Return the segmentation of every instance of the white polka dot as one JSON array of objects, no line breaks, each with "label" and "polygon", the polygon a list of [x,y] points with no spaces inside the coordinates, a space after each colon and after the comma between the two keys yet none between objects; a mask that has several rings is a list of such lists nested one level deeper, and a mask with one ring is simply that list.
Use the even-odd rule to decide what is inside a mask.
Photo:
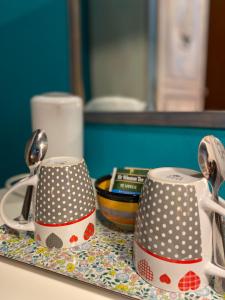
[{"label": "white polka dot", "polygon": [[179,249],[179,245],[176,244],[175,247],[175,249]]}]

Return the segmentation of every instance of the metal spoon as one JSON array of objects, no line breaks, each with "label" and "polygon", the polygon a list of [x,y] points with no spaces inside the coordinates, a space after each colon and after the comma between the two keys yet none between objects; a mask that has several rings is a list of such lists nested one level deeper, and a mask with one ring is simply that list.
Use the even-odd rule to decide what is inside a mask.
[{"label": "metal spoon", "polygon": [[[221,185],[225,179],[225,152],[223,144],[218,139],[213,136],[207,136],[202,139],[199,145],[198,158],[200,168],[204,177],[210,182],[212,189],[212,193],[214,201],[219,202],[218,195],[219,190]],[[213,253],[213,260],[216,265],[225,269],[225,248],[224,235],[221,216],[217,213],[213,213],[212,220],[212,231]],[[225,289],[225,280],[216,276],[214,284],[214,287],[218,293],[222,294]]]},{"label": "metal spoon", "polygon": [[[25,160],[27,165],[30,170],[30,174],[31,176],[37,173],[39,166],[41,162],[44,158],[47,151],[48,146],[48,142],[46,133],[42,130],[40,129],[36,129],[38,130],[34,131],[31,137],[28,141],[25,147]],[[28,219],[29,215],[30,207],[32,198],[33,186],[28,186],[26,192],[21,213],[19,217],[15,219],[17,220],[21,223],[26,223]]]}]

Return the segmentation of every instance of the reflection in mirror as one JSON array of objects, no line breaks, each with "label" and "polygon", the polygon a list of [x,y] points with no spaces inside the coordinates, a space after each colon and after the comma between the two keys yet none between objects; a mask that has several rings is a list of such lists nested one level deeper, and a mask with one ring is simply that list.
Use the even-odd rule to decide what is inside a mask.
[{"label": "reflection in mirror", "polygon": [[[82,84],[86,101],[86,111],[196,111],[225,109],[225,105],[221,101],[225,95],[225,85],[222,80],[225,76],[225,62],[223,53],[225,53],[225,38],[224,31],[220,29],[225,27],[225,19],[223,15],[225,8],[225,1],[193,0],[108,0],[70,0],[80,4],[80,31],[81,39],[80,46],[82,57],[82,74],[75,73],[75,88],[78,82]],[[77,68],[76,54],[79,50],[79,44],[73,42],[73,68]],[[78,13],[71,12],[72,19],[78,17]],[[73,26],[79,22],[72,22]]]}]

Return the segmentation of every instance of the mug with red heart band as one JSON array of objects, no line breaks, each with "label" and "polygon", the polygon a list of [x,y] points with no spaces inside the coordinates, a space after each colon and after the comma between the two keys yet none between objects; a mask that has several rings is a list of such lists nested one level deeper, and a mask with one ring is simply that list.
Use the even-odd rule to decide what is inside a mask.
[{"label": "mug with red heart band", "polygon": [[[70,248],[81,244],[89,240],[95,234],[95,198],[92,184],[84,159],[80,159],[73,157],[55,157],[44,160],[41,164],[38,174],[24,179],[13,186],[3,197],[0,204],[0,213],[5,224],[14,229],[25,231],[34,231],[35,240],[43,246],[50,248]],[[30,221],[26,224],[22,224],[15,220],[10,219],[5,212],[5,204],[9,195],[19,187],[29,185],[34,185],[33,210],[33,221]]]},{"label": "mug with red heart band", "polygon": [[140,276],[148,282],[157,287],[173,292],[184,292],[198,290],[204,288],[209,284],[209,275],[215,275],[225,278],[225,270],[217,266],[212,263],[212,237],[211,212],[214,211],[225,217],[225,208],[213,201],[207,180],[199,173],[195,171],[187,169],[169,168],[158,168],[149,171],[143,187],[138,209],[135,228],[134,243],[134,261],[135,267]]}]

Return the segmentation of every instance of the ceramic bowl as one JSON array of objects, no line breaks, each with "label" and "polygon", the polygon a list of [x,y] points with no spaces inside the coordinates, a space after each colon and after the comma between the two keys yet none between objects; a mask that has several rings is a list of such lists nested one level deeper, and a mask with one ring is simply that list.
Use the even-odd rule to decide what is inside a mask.
[{"label": "ceramic bowl", "polygon": [[95,186],[97,193],[97,198],[100,210],[102,215],[109,221],[113,223],[118,227],[123,230],[129,231],[133,231],[134,229],[135,220],[136,212],[138,208],[139,195],[122,194],[109,191],[110,182],[111,178],[111,175],[107,175],[100,178],[95,182]]}]

